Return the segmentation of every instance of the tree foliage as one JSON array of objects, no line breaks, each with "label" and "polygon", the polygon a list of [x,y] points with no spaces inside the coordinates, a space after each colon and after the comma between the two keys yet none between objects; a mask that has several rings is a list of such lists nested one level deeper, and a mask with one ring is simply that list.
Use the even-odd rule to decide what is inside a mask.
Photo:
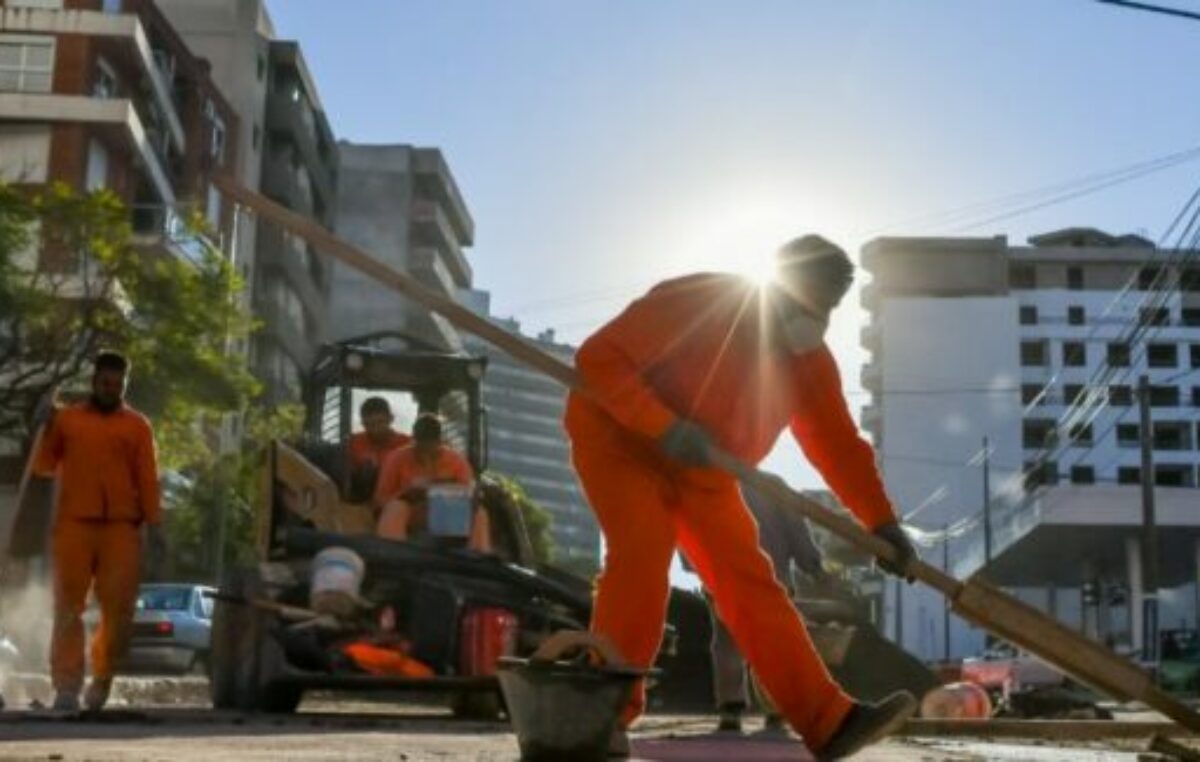
[{"label": "tree foliage", "polygon": [[511,477],[489,470],[484,476],[496,482],[507,492],[510,499],[518,506],[528,534],[536,560],[542,563],[551,563],[554,558],[554,542],[550,532],[553,518],[550,513],[534,501],[517,481]]},{"label": "tree foliage", "polygon": [[99,348],[124,352],[133,363],[129,400],[154,419],[159,436],[161,461],[167,468],[185,468],[211,450],[211,427],[203,425],[222,415],[242,411],[259,390],[240,353],[230,352],[230,346],[248,336],[255,325],[239,298],[243,285],[231,263],[201,235],[199,220],[192,220],[187,258],[169,251],[171,240],[158,238],[143,245],[132,234],[129,209],[107,189],[83,195],[60,183],[31,192],[0,184],[0,380],[0,437],[26,440],[38,405],[57,389],[73,386],[85,388],[88,364]]}]

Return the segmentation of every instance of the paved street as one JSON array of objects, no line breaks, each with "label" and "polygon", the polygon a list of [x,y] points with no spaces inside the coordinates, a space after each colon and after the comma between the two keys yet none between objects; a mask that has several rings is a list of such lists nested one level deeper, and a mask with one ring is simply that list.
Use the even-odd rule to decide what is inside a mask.
[{"label": "paved street", "polygon": [[[108,761],[113,760],[169,760],[173,762],[212,762],[216,760],[481,760],[517,760],[517,741],[505,724],[456,721],[436,707],[399,707],[340,702],[312,704],[295,717],[276,718],[192,709],[113,710],[95,718],[62,719],[45,712],[11,711],[0,714],[0,760]],[[792,760],[798,762],[810,759],[796,742],[749,735],[737,738],[708,735],[711,718],[660,716],[646,719],[634,737],[635,759],[673,761]],[[934,762],[942,760],[1058,760],[1098,762],[1137,761],[1136,742],[1076,744],[1064,748],[1048,741],[1021,743],[919,738],[893,740],[857,756],[863,762]]]}]

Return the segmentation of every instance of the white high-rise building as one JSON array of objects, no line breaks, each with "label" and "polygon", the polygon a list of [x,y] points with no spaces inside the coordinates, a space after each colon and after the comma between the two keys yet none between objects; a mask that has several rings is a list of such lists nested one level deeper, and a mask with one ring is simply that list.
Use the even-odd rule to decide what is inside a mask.
[{"label": "white high-rise building", "polygon": [[[1163,628],[1196,623],[1196,582],[1200,567],[1200,361],[1200,263],[1184,251],[1163,250],[1139,236],[1112,236],[1093,229],[1068,229],[1030,238],[1028,246],[1010,246],[1006,238],[881,238],[863,247],[863,264],[871,278],[861,297],[871,317],[861,340],[872,356],[861,378],[872,399],[863,412],[863,425],[874,437],[888,488],[909,524],[934,533],[950,529],[950,571],[961,578],[985,567],[985,475],[991,521],[991,560],[981,574],[1072,625],[1115,645],[1142,646],[1141,611],[1141,461],[1137,387],[1142,374],[1149,379]],[[942,599],[925,588],[895,584],[885,598],[885,632],[928,660],[977,653],[984,645],[984,634],[954,617],[947,633]],[[922,551],[926,562],[942,565],[942,545]]]}]

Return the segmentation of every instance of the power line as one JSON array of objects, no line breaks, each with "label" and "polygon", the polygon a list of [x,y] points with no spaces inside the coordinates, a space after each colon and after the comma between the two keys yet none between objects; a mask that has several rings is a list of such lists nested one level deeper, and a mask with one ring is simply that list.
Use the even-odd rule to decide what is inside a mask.
[{"label": "power line", "polygon": [[1141,10],[1195,20],[1200,20],[1200,13],[1196,13],[1176,8],[1161,6],[1130,0],[1096,0],[1098,2],[1136,10]]}]

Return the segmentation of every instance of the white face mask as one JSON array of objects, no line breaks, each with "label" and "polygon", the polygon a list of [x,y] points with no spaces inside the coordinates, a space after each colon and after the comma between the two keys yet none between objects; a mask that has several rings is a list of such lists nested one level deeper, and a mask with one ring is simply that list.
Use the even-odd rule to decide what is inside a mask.
[{"label": "white face mask", "polygon": [[816,349],[823,343],[825,334],[828,326],[827,322],[799,310],[795,310],[781,321],[781,328],[784,340],[790,352],[794,354],[801,354]]}]

